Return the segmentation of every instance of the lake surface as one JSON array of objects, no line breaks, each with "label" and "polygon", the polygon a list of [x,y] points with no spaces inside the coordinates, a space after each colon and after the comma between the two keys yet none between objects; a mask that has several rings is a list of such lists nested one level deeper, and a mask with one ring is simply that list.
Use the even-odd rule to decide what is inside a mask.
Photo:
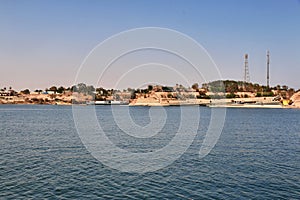
[{"label": "lake surface", "polygon": [[[0,105],[0,199],[89,199],[179,199],[300,199],[300,110],[284,109],[227,109],[225,124],[221,135],[216,145],[206,157],[200,159],[198,154],[208,126],[211,112],[210,108],[200,108],[200,126],[192,144],[182,156],[169,166],[156,171],[139,174],[135,173],[121,172],[106,166],[92,156],[82,143],[75,127],[71,106],[23,105]],[[123,133],[114,122],[110,106],[100,106],[95,108],[99,122],[107,134],[109,139],[119,147],[134,152],[149,152],[167,145],[177,131],[180,113],[179,107],[166,107],[167,119],[162,131],[150,140],[143,138],[136,139]],[[133,121],[141,126],[147,126],[150,122],[149,114],[151,109],[147,107],[131,107],[130,111]],[[191,106],[181,109],[195,109]]]}]

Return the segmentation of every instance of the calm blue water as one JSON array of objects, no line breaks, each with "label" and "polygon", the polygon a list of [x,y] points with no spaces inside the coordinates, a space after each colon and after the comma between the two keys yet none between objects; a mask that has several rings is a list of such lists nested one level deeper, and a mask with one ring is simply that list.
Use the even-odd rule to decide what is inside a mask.
[{"label": "calm blue water", "polygon": [[[215,148],[203,159],[198,159],[198,154],[210,117],[210,108],[201,108],[201,118],[200,127],[194,142],[181,158],[166,168],[153,172],[142,174],[120,172],[105,166],[90,155],[83,145],[76,131],[72,115],[72,108],[67,106],[25,105],[0,105],[0,199],[39,199],[43,198],[56,199],[122,199],[126,198],[135,199],[267,199],[300,199],[300,110],[278,109],[227,109],[226,122],[221,136]],[[107,106],[100,106],[95,109],[103,127],[108,133],[108,137],[119,146],[134,151],[142,150],[149,151],[166,145],[178,128],[180,109],[173,107],[165,108],[168,115],[167,125],[160,134],[149,143],[142,139],[134,140],[121,132],[112,121],[111,108]],[[138,124],[144,126],[149,123],[149,108],[137,107],[129,109],[133,119]],[[182,109],[193,109],[193,107],[187,107]]]}]

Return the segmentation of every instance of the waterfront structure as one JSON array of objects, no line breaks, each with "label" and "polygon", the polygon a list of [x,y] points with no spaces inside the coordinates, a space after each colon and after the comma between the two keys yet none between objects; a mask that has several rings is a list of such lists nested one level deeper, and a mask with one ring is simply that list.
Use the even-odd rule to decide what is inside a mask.
[{"label": "waterfront structure", "polygon": [[270,58],[269,51],[267,51],[267,88],[269,88],[269,80],[270,76],[269,78],[269,72]]}]

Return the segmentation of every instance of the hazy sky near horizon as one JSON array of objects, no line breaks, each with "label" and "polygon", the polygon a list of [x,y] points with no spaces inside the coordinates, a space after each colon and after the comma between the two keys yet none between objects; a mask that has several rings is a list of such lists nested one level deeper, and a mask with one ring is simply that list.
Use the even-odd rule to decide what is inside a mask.
[{"label": "hazy sky near horizon", "polygon": [[[44,89],[53,85],[60,86],[70,86],[74,83],[77,72],[84,59],[96,45],[113,35],[129,29],[144,27],[162,27],[176,30],[190,36],[204,47],[217,65],[224,79],[243,80],[244,53],[249,53],[250,81],[266,85],[266,51],[269,50],[271,57],[270,74],[272,86],[285,84],[296,89],[300,88],[299,74],[300,70],[300,3],[296,0],[253,0],[249,1],[237,0],[186,0],[104,0],[46,1],[30,0],[26,1],[18,0],[0,0],[0,87],[12,87],[18,90],[27,88],[33,89]],[[164,76],[165,84],[174,84],[171,76]],[[123,84],[120,88],[126,88],[130,86]],[[140,76],[146,76],[141,69]],[[154,67],[157,73],[158,67]]]}]

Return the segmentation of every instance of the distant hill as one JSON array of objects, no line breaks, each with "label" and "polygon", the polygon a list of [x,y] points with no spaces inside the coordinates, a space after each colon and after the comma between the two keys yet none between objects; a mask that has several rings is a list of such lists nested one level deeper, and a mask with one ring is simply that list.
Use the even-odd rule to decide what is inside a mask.
[{"label": "distant hill", "polygon": [[203,88],[209,91],[216,92],[224,92],[224,91],[228,93],[243,92],[251,92],[255,93],[262,92],[272,92],[272,90],[288,90],[288,87],[286,86],[282,86],[278,85],[275,87],[269,87],[255,83],[239,81],[229,80],[216,80],[218,81],[214,81],[207,83],[202,84],[202,88]]}]

